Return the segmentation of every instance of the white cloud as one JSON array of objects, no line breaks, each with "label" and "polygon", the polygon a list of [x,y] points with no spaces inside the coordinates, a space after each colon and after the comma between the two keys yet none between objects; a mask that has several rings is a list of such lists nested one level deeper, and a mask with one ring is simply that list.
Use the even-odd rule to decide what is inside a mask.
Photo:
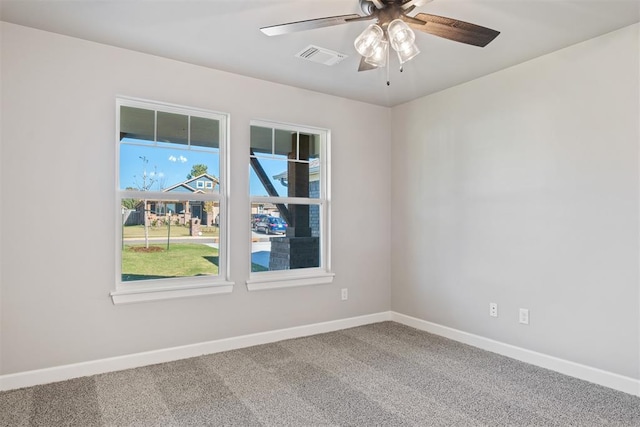
[{"label": "white cloud", "polygon": [[179,161],[182,163],[184,163],[188,161],[189,160],[185,157],[181,155],[179,158]]},{"label": "white cloud", "polygon": [[172,162],[176,162],[177,160],[177,158],[175,157],[176,156],[170,155],[168,159],[168,160]]}]

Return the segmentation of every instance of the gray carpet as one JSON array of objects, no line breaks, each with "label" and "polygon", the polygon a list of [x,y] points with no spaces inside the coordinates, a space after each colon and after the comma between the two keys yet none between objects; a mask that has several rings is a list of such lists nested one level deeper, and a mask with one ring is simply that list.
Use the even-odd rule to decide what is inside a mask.
[{"label": "gray carpet", "polygon": [[351,329],[151,366],[0,393],[0,426],[262,426],[318,426],[322,425],[387,426],[640,426],[640,398],[549,371],[391,322],[385,322]]}]

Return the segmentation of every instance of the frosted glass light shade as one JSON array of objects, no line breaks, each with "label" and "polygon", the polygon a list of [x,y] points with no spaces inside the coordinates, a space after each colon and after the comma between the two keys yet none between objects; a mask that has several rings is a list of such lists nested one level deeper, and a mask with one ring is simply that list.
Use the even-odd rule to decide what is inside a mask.
[{"label": "frosted glass light shade", "polygon": [[365,58],[365,62],[371,65],[378,67],[384,67],[387,63],[389,44],[386,40],[382,40],[375,49],[373,54]]},{"label": "frosted glass light shade", "polygon": [[408,61],[410,60],[420,53],[420,51],[415,43],[411,43],[411,44],[406,46],[406,48],[401,50],[397,50],[398,58],[400,63],[403,64]]},{"label": "frosted glass light shade", "polygon": [[405,22],[400,19],[395,19],[389,23],[387,31],[388,33],[389,41],[394,50],[399,51],[404,50],[414,43],[415,39],[415,35],[409,26]]},{"label": "frosted glass light shade", "polygon": [[371,24],[355,39],[354,44],[355,48],[359,54],[365,57],[369,57],[374,54],[376,48],[381,41],[383,41],[384,34],[383,30],[379,26],[375,24]]}]

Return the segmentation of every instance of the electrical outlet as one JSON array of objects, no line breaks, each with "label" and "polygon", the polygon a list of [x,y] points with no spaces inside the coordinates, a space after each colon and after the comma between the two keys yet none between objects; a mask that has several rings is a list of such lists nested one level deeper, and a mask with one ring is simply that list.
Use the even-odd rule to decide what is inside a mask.
[{"label": "electrical outlet", "polygon": [[528,309],[520,308],[519,311],[519,323],[524,324],[529,324],[529,311]]},{"label": "electrical outlet", "polygon": [[489,315],[492,317],[498,317],[498,304],[496,303],[490,303],[489,306]]},{"label": "electrical outlet", "polygon": [[342,288],[341,291],[341,298],[344,302],[344,300],[348,300],[348,289],[346,288]]}]

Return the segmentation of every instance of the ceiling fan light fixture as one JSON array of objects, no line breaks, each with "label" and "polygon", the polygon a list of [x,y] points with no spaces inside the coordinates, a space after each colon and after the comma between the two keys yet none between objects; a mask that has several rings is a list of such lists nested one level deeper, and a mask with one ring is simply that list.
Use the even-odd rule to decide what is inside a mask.
[{"label": "ceiling fan light fixture", "polygon": [[412,59],[420,53],[420,51],[415,43],[411,43],[411,44],[406,46],[403,50],[396,50],[400,64],[403,64],[408,61]]},{"label": "ceiling fan light fixture", "polygon": [[365,62],[376,67],[384,67],[387,63],[389,44],[387,40],[381,40],[379,44],[376,47],[373,54],[365,58]]},{"label": "ceiling fan light fixture", "polygon": [[407,49],[408,46],[414,44],[415,38],[415,34],[411,29],[403,20],[399,19],[395,19],[389,23],[387,30],[388,35],[390,43],[394,50],[399,51]]},{"label": "ceiling fan light fixture", "polygon": [[371,24],[355,39],[354,46],[358,53],[366,58],[374,54],[377,47],[384,39],[384,33],[381,27],[376,24]]}]

